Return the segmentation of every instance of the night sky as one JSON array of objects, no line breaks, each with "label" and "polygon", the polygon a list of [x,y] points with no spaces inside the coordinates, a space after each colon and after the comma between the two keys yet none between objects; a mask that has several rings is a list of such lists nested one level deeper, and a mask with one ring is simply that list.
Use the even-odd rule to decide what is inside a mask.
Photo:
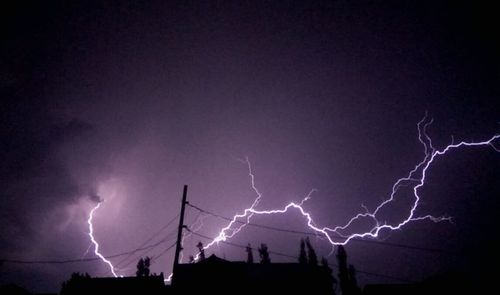
[{"label": "night sky", "polygon": [[[349,1],[315,1],[138,1],[32,1],[0,6],[0,259],[31,261],[94,258],[88,235],[87,216],[98,200],[105,200],[95,215],[95,235],[105,256],[135,250],[179,213],[183,184],[189,185],[188,200],[198,207],[228,217],[250,206],[255,198],[246,164],[238,160],[249,157],[262,199],[258,209],[280,208],[291,201],[300,201],[313,187],[318,190],[305,205],[320,226],[343,225],[351,216],[363,211],[362,204],[372,209],[389,194],[394,181],[406,175],[424,156],[423,146],[418,142],[417,123],[427,114],[434,119],[427,132],[438,150],[453,140],[484,141],[500,131],[500,22],[493,4],[451,1]],[[500,154],[490,147],[460,149],[436,161],[428,173],[428,181],[421,191],[420,213],[453,216],[453,223],[426,221],[410,224],[398,232],[382,232],[381,243],[352,242],[346,246],[350,262],[362,271],[413,281],[457,271],[485,283],[495,276],[482,265],[499,265],[499,229]],[[13,283],[38,292],[57,291],[73,271],[86,272],[93,276],[110,276],[107,265],[99,261],[60,264],[0,264],[0,284]],[[267,243],[270,250],[298,257],[300,235],[247,227],[230,241],[240,245]],[[291,230],[308,231],[303,218],[294,212],[283,216],[255,217],[251,222]],[[169,238],[146,254],[155,257],[174,242],[177,218],[150,243]],[[206,252],[231,260],[245,260],[245,250],[222,243]],[[213,238],[226,222],[208,215],[199,233]],[[152,272],[171,273],[174,249],[154,261]],[[401,282],[397,280],[359,272],[360,284]],[[408,195],[401,194],[402,202],[387,213],[393,220],[408,211]],[[331,246],[323,239],[311,237],[319,256],[328,256]],[[133,276],[140,253],[136,253],[120,274]],[[185,255],[195,254],[199,237],[186,238]],[[199,212],[187,208],[186,225],[193,223]],[[296,260],[271,254],[273,263]],[[395,247],[386,243],[422,248]],[[334,254],[327,259],[335,264]]]}]

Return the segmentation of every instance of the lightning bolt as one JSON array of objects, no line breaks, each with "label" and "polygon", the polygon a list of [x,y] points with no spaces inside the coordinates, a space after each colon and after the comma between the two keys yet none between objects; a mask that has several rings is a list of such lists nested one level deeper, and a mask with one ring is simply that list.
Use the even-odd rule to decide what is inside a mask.
[{"label": "lightning bolt", "polygon": [[[430,215],[416,215],[420,200],[419,190],[425,185],[427,173],[434,161],[455,149],[466,147],[491,146],[495,151],[500,152],[498,148],[492,143],[500,137],[499,133],[484,141],[470,142],[463,141],[458,143],[453,142],[441,150],[437,150],[433,147],[432,142],[426,131],[427,127],[432,123],[432,119],[427,121],[427,113],[422,120],[417,124],[418,138],[424,149],[424,158],[410,170],[406,176],[399,179],[393,184],[391,194],[372,211],[362,204],[364,211],[353,216],[346,224],[334,227],[320,227],[315,224],[311,214],[304,209],[303,205],[317,189],[313,189],[299,202],[291,202],[279,209],[263,210],[256,209],[262,197],[255,184],[255,179],[249,159],[240,160],[247,164],[252,188],[257,196],[251,206],[234,215],[230,222],[220,230],[218,235],[204,247],[205,251],[220,242],[228,240],[238,233],[249,223],[251,218],[256,215],[263,215],[284,214],[291,210],[297,210],[305,220],[308,227],[314,232],[324,237],[332,246],[345,245],[354,238],[378,238],[381,231],[385,230],[394,231],[399,230],[409,223],[418,221],[429,220],[433,222],[452,221],[451,217],[441,216],[437,217]],[[394,224],[389,224],[381,220],[378,216],[380,211],[394,201],[399,190],[402,186],[411,186],[414,200],[405,218]],[[362,232],[345,233],[354,222],[363,219],[367,219],[374,223],[368,231]],[[241,223],[240,219],[247,219],[241,225],[234,227],[235,223]],[[199,253],[194,259],[199,260]]]},{"label": "lightning bolt", "polygon": [[91,242],[86,250],[83,255],[81,259],[84,259],[88,254],[90,250],[93,245],[93,243]]},{"label": "lightning bolt", "polygon": [[[187,232],[183,232],[182,238],[181,241],[181,246],[184,245],[184,241],[195,233],[199,231],[204,225],[204,220],[209,216],[200,212],[200,213],[195,219],[195,220],[192,225],[188,228]],[[165,279],[164,280],[165,283],[170,283],[173,275],[173,273],[169,273],[171,274]],[[182,250],[179,257],[179,261],[181,264],[184,256]],[[198,260],[198,254],[195,258],[195,260]]]},{"label": "lightning bolt", "polygon": [[113,264],[102,255],[99,251],[99,245],[97,241],[95,239],[93,235],[93,222],[92,224],[94,214],[95,212],[100,206],[102,202],[99,202],[90,212],[89,217],[87,221],[89,227],[89,231],[88,234],[91,240],[91,241],[95,248],[94,251],[95,255],[97,256],[105,263],[109,266],[110,270],[114,277],[118,277],[118,276],[115,272],[115,270]]},{"label": "lightning bolt", "polygon": [[[204,220],[209,216],[201,212],[200,211],[197,217],[196,217],[194,222],[192,224],[188,229],[186,233],[184,230],[181,241],[181,246],[184,245],[184,241],[195,233],[199,231],[204,225]],[[179,259],[179,263],[182,263],[184,256],[182,251],[181,251]]]},{"label": "lightning bolt", "polygon": [[[231,238],[243,229],[250,220],[254,214],[259,214],[255,209],[260,202],[262,195],[258,189],[255,184],[255,176],[253,173],[251,164],[248,157],[244,160],[239,159],[237,160],[247,165],[248,172],[251,182],[252,191],[253,190],[257,196],[250,207],[246,209],[240,214],[236,214],[230,222],[219,232],[218,236],[209,243],[203,247],[204,250],[208,249],[214,245],[222,241],[226,241],[227,239]],[[239,218],[243,218],[246,217],[246,223],[240,223],[239,227],[233,228],[233,224],[237,223]],[[200,253],[195,256],[195,260],[198,260]]]},{"label": "lightning bolt", "polygon": [[170,275],[165,279],[164,280],[165,283],[170,282],[171,282],[173,274],[174,273],[170,273]]},{"label": "lightning bolt", "polygon": [[[345,245],[353,239],[360,238],[379,238],[379,234],[384,230],[394,231],[399,230],[409,223],[419,221],[428,220],[433,222],[452,221],[451,217],[443,216],[436,217],[431,215],[419,215],[415,214],[420,202],[419,190],[425,185],[428,171],[437,159],[456,149],[470,147],[489,146],[498,153],[500,150],[492,143],[500,137],[499,133],[486,140],[474,142],[463,141],[455,144],[453,138],[451,143],[439,151],[433,146],[432,141],[425,130],[432,123],[432,119],[427,121],[427,113],[417,125],[418,139],[424,148],[424,158],[410,170],[407,175],[396,180],[388,197],[371,211],[362,204],[364,211],[356,214],[343,225],[332,227],[319,227],[314,221],[312,215],[302,207],[317,190],[313,189],[299,202],[291,202],[281,208],[266,210],[257,209],[263,195],[256,186],[254,173],[248,157],[239,161],[247,165],[248,173],[251,183],[251,187],[257,196],[249,207],[234,215],[227,225],[221,229],[216,237],[202,248],[206,250],[219,243],[230,239],[240,232],[250,221],[254,215],[264,215],[285,214],[292,210],[296,211],[305,219],[307,227],[320,237],[324,237],[332,246],[332,252],[334,246]],[[400,188],[409,186],[412,188],[414,200],[405,218],[394,224],[390,224],[380,219],[379,214],[381,210],[396,200],[397,194]],[[88,219],[89,229],[89,236],[95,248],[94,252],[102,261],[108,265],[113,275],[117,277],[112,263],[99,253],[99,245],[93,236],[93,229],[92,220],[94,212],[98,209],[101,203],[98,203],[91,211]],[[367,219],[374,224],[367,231],[346,233],[355,221]],[[182,242],[192,234],[202,228],[205,216],[200,214],[187,234],[183,235]],[[164,282],[170,282],[173,274],[170,274]],[[196,254],[195,260],[199,260],[199,254]]]}]

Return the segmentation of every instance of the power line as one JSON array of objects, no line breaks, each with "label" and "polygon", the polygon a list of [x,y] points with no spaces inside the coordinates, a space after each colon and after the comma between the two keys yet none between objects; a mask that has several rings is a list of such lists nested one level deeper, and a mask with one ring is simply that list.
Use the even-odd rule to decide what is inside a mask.
[{"label": "power line", "polygon": [[[363,270],[356,269],[356,272],[368,275],[381,277],[399,281],[408,283],[412,283],[415,282],[404,278],[397,277],[389,275],[372,272]],[[267,251],[271,254],[275,255],[294,259],[298,261],[298,257],[293,255],[282,253],[274,251]],[[225,241],[220,241],[220,242],[234,247],[243,248],[247,249],[247,246]],[[192,232],[192,234],[208,240],[213,240],[215,239],[195,232]],[[338,265],[334,263],[330,264],[335,267],[338,267]],[[254,250],[256,249],[252,248],[250,249]]]},{"label": "power line", "polygon": [[[173,234],[175,234],[175,230],[170,232],[160,241],[143,249],[135,251],[131,253],[126,257],[121,260],[117,263],[116,263],[114,267],[118,269],[124,269],[130,265],[132,263],[134,263],[134,260],[127,261],[138,251],[147,250],[140,255],[145,255],[155,248],[157,246],[167,240],[170,239]],[[146,244],[152,240],[160,233],[174,222],[179,216],[179,214],[175,216],[164,225],[147,239],[147,240],[140,245],[140,247],[144,247]],[[100,276],[104,276],[110,273],[110,271],[109,270]],[[123,263],[126,262],[125,264]]]},{"label": "power line", "polygon": [[[163,226],[157,231],[149,237],[146,241],[142,243],[139,247],[143,247],[148,243],[155,238],[165,229],[172,224],[172,222],[176,220],[178,218],[179,214],[178,213],[175,217],[170,220]],[[129,259],[134,253],[136,252],[132,253],[128,256],[116,263],[116,267],[120,267],[120,265]],[[170,234],[170,233],[166,236],[168,237]]]},{"label": "power line", "polygon": [[[101,258],[97,257],[93,258],[74,259],[60,260],[27,260],[5,259],[0,259],[0,262],[4,263],[23,264],[63,264],[72,263],[89,262],[101,260]],[[131,253],[142,249],[135,249],[134,250],[112,255],[106,256],[103,258],[110,259],[130,254]],[[150,247],[145,247],[144,249],[148,248]]]},{"label": "power line", "polygon": [[[175,233],[175,231],[173,231],[166,235],[163,239],[159,241],[154,244],[136,250],[131,252],[128,257],[131,257],[136,252],[145,250],[146,251],[141,254],[141,256],[145,255],[161,244],[172,239],[172,237]],[[136,262],[133,260],[131,260],[121,266],[119,268],[117,263],[114,267],[118,269],[125,269],[131,264]],[[109,270],[104,273],[100,275],[103,276],[107,275],[111,272]],[[125,259],[121,261],[128,260],[126,259]]]},{"label": "power line", "polygon": [[[0,263],[24,264],[65,264],[72,263],[89,262],[101,260],[98,256],[93,258],[81,258],[77,259],[55,260],[32,260],[10,259],[0,259]],[[149,250],[163,243],[168,240],[169,233],[165,238],[154,244],[147,246],[134,249],[133,250],[116,254],[107,256],[104,256],[104,258],[109,259],[115,258],[127,255],[131,255],[139,251]]]},{"label": "power line", "polygon": [[[431,252],[444,253],[455,255],[461,255],[460,253],[449,251],[442,249],[429,248],[416,246],[407,245],[376,240],[372,240],[357,238],[352,238],[351,240],[356,242],[369,243],[407,249],[423,251]],[[237,223],[274,231],[297,234],[312,236],[318,236],[318,234],[304,231],[292,230],[275,227],[259,224],[236,220]],[[233,219],[213,212],[208,211],[192,204],[188,203],[187,205],[199,211],[213,216],[227,221],[233,221]],[[345,240],[345,238],[340,236],[335,236],[331,238]]]},{"label": "power line", "polygon": [[[170,232],[160,241],[152,245],[148,246],[149,249],[148,249],[140,255],[145,255],[153,250],[157,246],[166,241],[171,240],[172,236],[176,235],[176,229],[174,229],[174,230]],[[162,256],[170,250],[177,243],[174,243],[174,244],[170,246],[158,254],[158,255],[151,257],[152,264],[154,264],[153,260],[154,261]],[[123,269],[127,268],[130,264],[134,262],[134,260],[130,260],[130,261],[120,267],[118,267],[119,262],[115,267]],[[175,217],[167,223],[168,224],[161,228],[163,229],[165,228],[174,221],[179,215],[178,213],[176,217]],[[106,273],[101,276],[103,276],[110,273],[109,272],[108,270]],[[148,239],[148,241],[144,242],[143,245],[149,241],[152,239]],[[124,259],[122,261],[126,260],[128,259]],[[158,231],[161,232],[161,230]]]},{"label": "power line", "polygon": [[[271,254],[284,257],[295,259],[299,259],[297,258],[299,257],[291,255],[273,251],[267,251]],[[219,241],[222,243],[235,247],[246,249],[248,246],[238,244],[226,241]],[[192,234],[208,240],[213,240],[215,239],[196,232],[191,232]],[[254,250],[256,249],[250,248]]]},{"label": "power line", "polygon": [[153,260],[152,264],[156,263],[157,259],[158,259],[170,250],[176,245],[176,242],[174,243],[161,252],[157,255],[151,258],[151,260]]}]

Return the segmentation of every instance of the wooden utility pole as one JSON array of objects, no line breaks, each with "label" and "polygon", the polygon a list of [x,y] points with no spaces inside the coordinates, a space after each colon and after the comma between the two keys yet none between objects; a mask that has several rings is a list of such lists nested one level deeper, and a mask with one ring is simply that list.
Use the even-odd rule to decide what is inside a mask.
[{"label": "wooden utility pole", "polygon": [[172,285],[174,285],[175,280],[176,272],[179,262],[179,257],[180,253],[182,250],[182,233],[184,226],[183,222],[184,220],[185,205],[189,202],[186,201],[187,195],[187,185],[184,185],[182,201],[181,205],[181,209],[179,223],[177,240],[175,254],[173,268]]}]

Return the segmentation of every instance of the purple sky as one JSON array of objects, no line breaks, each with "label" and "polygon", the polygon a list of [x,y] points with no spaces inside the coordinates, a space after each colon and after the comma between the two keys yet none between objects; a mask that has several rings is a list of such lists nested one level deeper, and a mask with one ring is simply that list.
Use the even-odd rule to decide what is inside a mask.
[{"label": "purple sky", "polygon": [[[434,122],[428,131],[436,147],[442,147],[452,140],[483,140],[499,132],[499,22],[488,5],[421,1],[324,1],[314,4],[274,1],[235,3],[196,3],[156,1],[147,4],[52,1],[1,8],[0,105],[1,162],[0,173],[0,259],[53,260],[82,258],[90,243],[86,221],[96,195],[105,200],[95,216],[95,233],[104,256],[133,250],[178,214],[183,184],[189,184],[188,200],[193,204],[228,217],[251,205],[255,197],[246,166],[237,160],[248,156],[254,168],[256,185],[263,194],[261,209],[280,207],[292,200],[298,201],[314,187],[319,190],[306,205],[319,225],[339,225],[361,210],[361,203],[372,208],[387,196],[396,179],[405,175],[424,155],[418,140],[416,126],[427,110]],[[498,261],[498,238],[488,235],[500,225],[493,214],[498,207],[500,156],[489,147],[459,151],[438,161],[429,174],[429,182],[422,191],[422,213],[454,216],[454,224],[421,222],[383,236],[386,242],[420,247],[441,249],[461,255],[389,247],[381,244],[354,242],[347,246],[350,261],[360,270],[419,281],[436,274],[452,271],[475,272],[483,260]],[[0,265],[0,284],[12,282],[36,291],[56,291],[72,271],[87,272],[93,276],[109,275],[106,265],[97,261],[62,265],[22,265],[6,263]],[[300,236],[247,227],[230,242],[257,246],[264,241],[272,251],[298,255]],[[297,230],[306,230],[304,220],[294,213],[285,216],[255,217],[254,223]],[[245,260],[245,250],[221,244],[207,252],[232,260]],[[174,253],[170,250],[152,266],[152,271],[170,273]],[[214,237],[224,222],[207,216],[200,233]],[[380,277],[359,274],[360,283],[395,282]],[[320,255],[327,255],[330,249],[325,241],[312,239]],[[199,237],[186,240],[185,255],[194,254]],[[155,256],[171,244],[173,238],[148,253]],[[198,212],[188,209],[185,224],[192,224]],[[137,254],[122,273],[134,274]],[[158,241],[176,228],[177,220],[157,237]],[[291,260],[271,255],[272,262]]]}]

